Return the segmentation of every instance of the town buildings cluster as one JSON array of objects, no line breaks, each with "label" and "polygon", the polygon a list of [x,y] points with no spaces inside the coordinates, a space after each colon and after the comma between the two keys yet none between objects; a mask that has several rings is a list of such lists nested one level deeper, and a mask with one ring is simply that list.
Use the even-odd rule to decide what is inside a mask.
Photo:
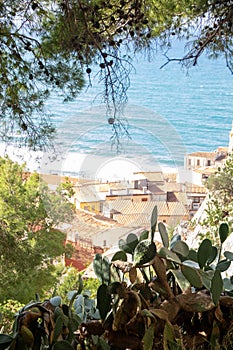
[{"label": "town buildings cluster", "polygon": [[[131,231],[139,235],[141,231],[150,229],[150,219],[154,206],[158,207],[158,221],[164,223],[170,228],[174,228],[178,223],[192,219],[198,211],[206,196],[207,192],[205,185],[206,179],[225,163],[228,156],[233,150],[233,125],[229,137],[229,147],[218,147],[214,152],[196,152],[185,155],[184,164],[184,169],[174,174],[164,174],[160,171],[140,172],[133,173],[131,180],[126,180],[111,182],[103,182],[73,178],[69,178],[73,186],[74,193],[72,201],[76,209],[75,219],[72,224],[68,225],[66,242],[72,244],[75,249],[74,255],[65,262],[81,270],[91,261],[96,252],[101,252],[117,244],[120,238],[125,238]],[[44,175],[44,179],[52,186],[56,186],[56,182],[62,180],[57,175]]]}]

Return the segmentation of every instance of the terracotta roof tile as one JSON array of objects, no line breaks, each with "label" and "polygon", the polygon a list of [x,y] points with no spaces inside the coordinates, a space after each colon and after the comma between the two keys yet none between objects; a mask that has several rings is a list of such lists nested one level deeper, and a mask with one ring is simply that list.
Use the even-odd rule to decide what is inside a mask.
[{"label": "terracotta roof tile", "polygon": [[206,158],[212,158],[214,159],[216,155],[216,152],[194,152],[186,155],[189,156],[198,157],[203,158],[201,157]]},{"label": "terracotta roof tile", "polygon": [[167,217],[173,216],[184,217],[188,215],[187,209],[185,207],[183,203],[177,202],[164,202],[141,202],[137,203],[137,202],[131,204],[125,211],[120,214],[115,214],[113,217],[117,222],[123,225],[134,226],[132,227],[141,226],[146,226],[150,225],[150,220],[153,209],[157,204],[158,212],[158,216],[169,216]]}]

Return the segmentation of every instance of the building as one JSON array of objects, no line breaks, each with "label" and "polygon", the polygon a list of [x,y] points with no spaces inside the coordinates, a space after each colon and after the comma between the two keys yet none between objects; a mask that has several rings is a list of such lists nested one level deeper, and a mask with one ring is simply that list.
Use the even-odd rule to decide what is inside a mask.
[{"label": "building", "polygon": [[193,170],[198,168],[205,169],[209,167],[213,167],[217,168],[217,167],[222,165],[226,160],[228,155],[228,148],[226,147],[219,147],[216,151],[212,152],[195,152],[190,154],[186,154],[184,163],[186,171],[187,170]]},{"label": "building", "polygon": [[229,155],[233,153],[233,122],[232,124],[232,128],[229,134],[229,139],[228,146],[224,147],[218,147],[215,151],[211,152],[195,152],[185,155],[184,162],[184,173],[180,180],[184,182],[184,177],[188,178],[190,182],[199,186],[203,186],[205,181],[208,177],[216,172],[218,168],[224,165]]},{"label": "building", "polygon": [[205,187],[203,186],[198,186],[191,183],[186,183],[185,186],[186,187],[185,190],[187,201],[187,208],[189,212],[189,218],[192,219],[201,206],[204,201],[206,197],[207,191]]},{"label": "building", "polygon": [[187,170],[191,170],[199,168],[205,168],[212,167],[217,168],[225,163],[228,156],[233,153],[233,121],[232,124],[232,128],[230,132],[229,133],[229,139],[228,146],[224,147],[218,147],[215,151],[211,152],[195,152],[188,154],[185,155],[184,164],[184,168]]},{"label": "building", "polygon": [[189,214],[187,209],[184,204],[178,201],[169,202],[165,201],[150,201],[146,202],[142,201],[134,201],[114,200],[116,201],[107,202],[104,206],[104,211],[105,215],[108,215],[119,224],[125,226],[134,228],[139,227],[143,227],[150,230],[150,224],[152,212],[156,205],[158,209],[158,222],[164,222],[170,226],[174,226],[181,221],[189,219]]}]

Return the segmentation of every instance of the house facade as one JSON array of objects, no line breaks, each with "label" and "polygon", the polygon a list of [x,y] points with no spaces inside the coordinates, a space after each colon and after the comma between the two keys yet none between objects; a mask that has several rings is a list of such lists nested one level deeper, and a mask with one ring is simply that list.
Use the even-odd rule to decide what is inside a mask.
[{"label": "house facade", "polygon": [[224,147],[218,147],[215,151],[211,152],[195,152],[188,154],[185,155],[184,162],[184,169],[186,170],[203,169],[203,172],[205,172],[207,168],[217,168],[222,166],[226,161],[229,155],[233,153],[233,121],[232,123],[232,128],[230,132],[229,133],[229,139],[228,146]]}]

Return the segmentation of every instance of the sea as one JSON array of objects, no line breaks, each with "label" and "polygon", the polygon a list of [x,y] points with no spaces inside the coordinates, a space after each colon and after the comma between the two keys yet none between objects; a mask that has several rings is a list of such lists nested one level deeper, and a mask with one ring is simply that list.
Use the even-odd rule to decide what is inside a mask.
[{"label": "sea", "polygon": [[[232,127],[233,113],[233,78],[223,57],[213,60],[204,56],[200,58],[197,65],[188,69],[175,60],[165,64],[167,59],[163,52],[150,52],[150,55],[138,54],[132,63],[134,68],[130,75],[130,85],[127,92],[128,100],[123,109],[120,117],[124,127],[118,138],[114,138],[114,126],[108,123],[108,119],[112,115],[106,112],[106,105],[102,101],[102,95],[104,87],[95,75],[91,75],[91,84],[87,84],[80,95],[73,102],[63,102],[63,98],[54,92],[46,104],[46,110],[57,128],[57,136],[55,144],[55,152],[31,152],[21,149],[8,148],[8,152],[15,159],[20,158],[25,160],[29,169],[45,173],[74,176],[102,181],[129,179],[134,172],[151,171],[176,172],[183,168],[185,154],[198,151],[213,151],[220,146],[228,146],[229,138],[229,133]],[[182,43],[177,42],[174,48],[165,54],[170,58],[180,58],[184,52]]]}]

